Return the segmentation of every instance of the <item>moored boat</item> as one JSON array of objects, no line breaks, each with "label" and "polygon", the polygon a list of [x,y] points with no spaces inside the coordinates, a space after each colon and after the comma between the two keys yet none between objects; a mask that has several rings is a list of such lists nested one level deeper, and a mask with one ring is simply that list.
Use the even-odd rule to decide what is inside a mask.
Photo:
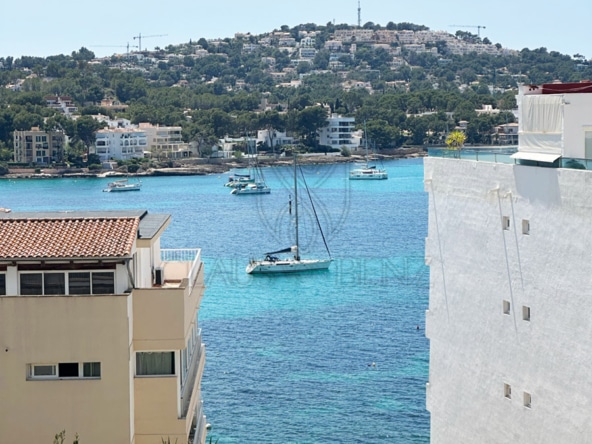
[{"label": "moored boat", "polygon": [[113,182],[109,182],[106,189],[102,190],[105,192],[116,192],[131,191],[135,191],[140,190],[142,185],[141,181],[131,182],[127,179],[122,179]]}]

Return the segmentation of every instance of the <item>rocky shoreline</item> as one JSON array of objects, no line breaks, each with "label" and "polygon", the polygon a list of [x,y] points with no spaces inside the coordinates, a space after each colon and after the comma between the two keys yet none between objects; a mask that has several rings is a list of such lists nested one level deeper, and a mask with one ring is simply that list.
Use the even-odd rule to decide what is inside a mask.
[{"label": "rocky shoreline", "polygon": [[[135,173],[129,173],[119,170],[111,171],[91,172],[86,169],[61,169],[43,168],[37,169],[33,168],[9,169],[9,173],[0,177],[5,179],[28,178],[46,179],[68,177],[92,177],[143,176],[170,176],[195,175],[222,174],[237,168],[244,168],[248,165],[246,159],[190,159],[181,161],[175,161],[174,167],[152,168],[146,171],[142,170]],[[356,154],[346,157],[337,154],[315,154],[313,155],[302,155],[299,159],[300,164],[318,164],[351,163],[364,161],[364,156]],[[379,160],[423,157],[427,155],[426,151],[420,148],[401,148],[382,152],[374,157]],[[259,165],[266,167],[292,164],[291,158],[273,158],[261,157],[257,160]]]}]

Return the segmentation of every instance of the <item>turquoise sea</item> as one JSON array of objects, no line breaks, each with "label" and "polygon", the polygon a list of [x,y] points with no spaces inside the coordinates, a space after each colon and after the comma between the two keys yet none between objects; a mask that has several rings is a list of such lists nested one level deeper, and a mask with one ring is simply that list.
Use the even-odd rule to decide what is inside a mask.
[{"label": "turquoise sea", "polygon": [[424,263],[424,242],[427,232],[427,195],[423,190],[423,159],[409,159],[384,162],[390,178],[385,181],[348,181],[347,174],[352,165],[304,165],[302,169],[315,204],[316,214],[306,206],[304,187],[299,187],[301,253],[302,257],[324,257],[323,239],[315,228],[314,219],[319,218],[334,261],[329,271],[294,275],[254,276],[244,273],[249,258],[292,245],[293,223],[289,215],[293,176],[291,166],[267,168],[263,171],[273,193],[260,196],[234,196],[224,184],[229,174],[179,177],[145,177],[140,192],[103,193],[109,179],[0,179],[0,205],[14,211],[140,209],[172,215],[172,222],[162,239],[162,248],[201,248],[206,268],[206,289],[199,316],[207,356],[202,388],[205,413],[212,427],[209,436],[220,444],[349,443],[429,443],[429,414],[425,408],[425,384],[428,379],[429,345],[423,331],[425,311],[428,305],[428,270]]}]

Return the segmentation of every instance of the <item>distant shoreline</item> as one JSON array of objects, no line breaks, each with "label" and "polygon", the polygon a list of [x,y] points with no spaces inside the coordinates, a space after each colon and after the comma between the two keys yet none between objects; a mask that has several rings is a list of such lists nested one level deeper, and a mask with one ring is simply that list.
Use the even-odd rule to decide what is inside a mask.
[{"label": "distant shoreline", "polygon": [[[226,173],[234,169],[247,168],[247,158],[241,159],[192,159],[184,160],[173,167],[153,168],[135,173],[128,173],[121,171],[109,171],[91,172],[86,169],[21,168],[10,169],[8,174],[0,177],[4,179],[47,179],[76,177],[81,178],[119,177],[124,176],[136,177],[149,176],[175,176],[221,174]],[[302,164],[356,163],[364,160],[364,155],[356,154],[346,157],[339,154],[328,154],[316,153],[312,155],[301,155],[298,161]],[[377,160],[387,160],[425,157],[428,152],[421,148],[399,148],[373,156]],[[291,157],[273,158],[262,157],[257,160],[259,165],[265,167],[288,165],[292,163]]]}]

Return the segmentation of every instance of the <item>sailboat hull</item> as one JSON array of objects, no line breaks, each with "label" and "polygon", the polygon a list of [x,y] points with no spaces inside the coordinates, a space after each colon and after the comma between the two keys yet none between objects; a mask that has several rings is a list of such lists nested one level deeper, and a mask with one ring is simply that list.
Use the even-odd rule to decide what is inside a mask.
[{"label": "sailboat hull", "polygon": [[332,262],[332,259],[305,259],[299,260],[291,259],[289,260],[279,260],[271,261],[263,260],[259,261],[253,260],[247,265],[246,272],[249,274],[264,274],[289,273],[322,270],[327,270]]}]

